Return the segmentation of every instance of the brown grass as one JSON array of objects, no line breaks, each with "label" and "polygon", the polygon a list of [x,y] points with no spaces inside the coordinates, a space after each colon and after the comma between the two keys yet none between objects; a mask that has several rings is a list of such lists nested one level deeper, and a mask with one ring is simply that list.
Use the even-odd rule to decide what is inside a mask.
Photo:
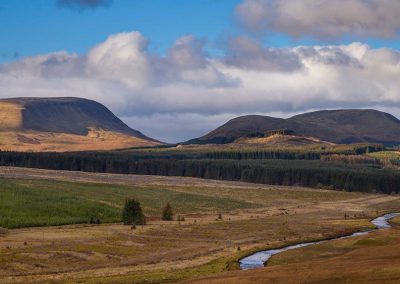
[{"label": "brown grass", "polygon": [[123,148],[150,146],[160,145],[160,143],[131,136],[116,132],[102,130],[102,129],[91,128],[86,136],[62,133],[44,132],[23,130],[23,116],[22,112],[24,108],[21,104],[13,102],[0,102],[0,150],[19,151],[54,151],[58,152],[71,151],[104,150],[109,150]]},{"label": "brown grass", "polygon": [[[368,219],[385,212],[381,209],[385,203],[400,209],[400,197],[394,196],[315,190],[301,188],[275,187],[235,182],[221,182],[188,178],[178,178],[143,176],[94,174],[8,168],[0,168],[0,174],[17,178],[32,178],[61,179],[107,183],[139,184],[143,186],[151,186],[158,185],[162,188],[183,192],[195,192],[210,196],[224,196],[239,200],[247,200],[262,205],[262,208],[232,210],[222,214],[222,221],[217,218],[219,212],[185,213],[186,222],[149,220],[149,225],[132,230],[128,227],[119,224],[99,225],[81,225],[41,228],[18,229],[8,230],[8,234],[0,237],[0,277],[3,283],[81,282],[86,283],[147,283],[175,281],[217,273],[236,268],[234,259],[257,249],[279,247],[287,244],[306,240],[323,239],[372,227]],[[250,275],[236,272],[231,277],[244,280]],[[224,278],[215,278],[221,284]],[[344,213],[351,217],[345,220]]]},{"label": "brown grass", "polygon": [[7,130],[14,129],[12,130],[18,129],[22,127],[22,111],[23,107],[18,104],[14,103],[6,102],[0,102],[0,130],[5,131],[3,130]]},{"label": "brown grass", "polygon": [[217,276],[184,282],[187,283],[275,283],[399,283],[400,279],[400,231],[397,227],[393,229],[384,230],[350,239],[337,240],[314,246],[295,250],[274,256],[268,266],[263,269],[248,271],[240,271],[223,274]]},{"label": "brown grass", "polygon": [[30,131],[25,131],[5,130],[0,132],[0,150],[21,151],[53,151],[57,152],[74,151],[103,150],[108,150],[133,147],[154,146],[159,144],[159,143],[115,132],[98,129],[90,129],[88,135],[84,136],[71,134]]}]

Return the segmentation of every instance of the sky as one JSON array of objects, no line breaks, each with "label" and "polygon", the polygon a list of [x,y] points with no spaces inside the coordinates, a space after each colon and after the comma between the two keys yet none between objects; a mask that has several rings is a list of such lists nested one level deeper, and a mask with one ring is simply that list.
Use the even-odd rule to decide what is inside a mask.
[{"label": "sky", "polygon": [[93,99],[104,104],[130,126],[154,138],[168,142],[178,142],[201,136],[229,120],[240,115],[253,114],[287,117],[298,113],[322,109],[353,108],[373,108],[389,112],[400,118],[400,0],[299,0],[295,1],[279,0],[145,0],[0,0],[0,98],[19,97],[54,97],[69,96]]}]

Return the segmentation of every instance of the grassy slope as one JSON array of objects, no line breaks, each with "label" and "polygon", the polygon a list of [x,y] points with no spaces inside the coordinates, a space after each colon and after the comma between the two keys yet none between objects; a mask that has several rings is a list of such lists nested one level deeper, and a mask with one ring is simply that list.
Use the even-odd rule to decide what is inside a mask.
[{"label": "grassy slope", "polygon": [[75,151],[110,150],[118,148],[138,146],[153,146],[158,144],[158,143],[116,132],[92,128],[90,128],[88,135],[81,135],[61,133],[46,132],[15,130],[10,130],[0,131],[0,149],[4,151],[35,152],[56,152]]},{"label": "grassy slope", "polygon": [[267,206],[286,206],[290,204],[295,205],[299,202],[332,201],[337,201],[359,196],[357,193],[348,193],[333,191],[308,190],[299,188],[295,190],[284,190],[280,187],[272,186],[265,188],[238,188],[226,186],[218,186],[218,190],[213,186],[192,185],[188,186],[184,184],[180,185],[157,186],[151,185],[119,185],[110,183],[106,184],[85,182],[71,182],[56,180],[0,178],[1,187],[0,194],[0,199],[8,201],[0,204],[0,227],[10,228],[72,224],[87,223],[91,217],[98,218],[105,223],[121,221],[121,212],[125,199],[133,196],[139,199],[147,216],[159,216],[164,205],[168,202],[172,203],[174,211],[178,214],[215,211],[225,212],[237,209],[256,208]]},{"label": "grassy slope", "polygon": [[59,181],[33,180],[17,180],[1,178],[0,182],[2,186],[0,192],[0,200],[8,201],[0,203],[0,227],[14,228],[18,227],[56,225],[88,222],[91,217],[99,218],[104,222],[120,222],[122,207],[126,198],[134,196],[140,200],[146,214],[158,216],[166,202],[171,202],[176,213],[207,211],[223,211],[241,208],[253,208],[259,205],[226,197],[216,197],[182,192],[178,192],[160,188],[148,188],[118,185],[111,185],[88,183],[74,183]]},{"label": "grassy slope", "polygon": [[0,100],[0,150],[26,151],[72,151],[105,150],[127,147],[138,147],[159,145],[160,143],[127,126],[104,106],[96,102],[84,99],[72,98],[20,98]]},{"label": "grassy slope", "polygon": [[[158,215],[162,205],[171,198],[178,201],[174,207],[179,212],[185,212],[186,222],[171,222],[151,221],[148,226],[140,227],[133,231],[129,227],[117,224],[96,226],[77,226],[21,229],[11,231],[0,239],[0,278],[12,282],[64,282],[69,278],[71,282],[106,283],[154,283],[179,280],[208,275],[237,268],[237,258],[257,249],[278,247],[303,240],[322,239],[359,230],[365,230],[371,226],[368,219],[378,214],[377,209],[386,210],[388,206],[400,208],[400,199],[392,196],[330,191],[321,191],[295,187],[290,188],[248,185],[240,183],[228,183],[206,181],[183,179],[164,187],[149,183],[142,185],[120,185],[93,183],[77,183],[32,179],[0,179],[1,184],[8,184],[7,196],[0,196],[1,200],[14,198],[18,201],[9,215],[25,214],[22,205],[30,203],[33,198],[43,207],[53,210],[53,197],[57,196],[68,202],[58,204],[56,210],[63,209],[63,215],[68,212],[70,197],[75,196],[84,208],[93,203],[99,208],[103,206],[120,213],[119,204],[123,203],[125,196],[136,195],[143,203],[146,213]],[[159,177],[144,177],[141,182],[150,180],[162,184]],[[216,211],[225,210],[222,220],[216,220]],[[107,175],[107,182],[113,183],[113,175]],[[40,211],[47,219],[52,212]],[[349,213],[350,219],[344,220],[344,212]],[[21,193],[13,196],[11,192]],[[80,173],[69,173],[76,176]]]}]

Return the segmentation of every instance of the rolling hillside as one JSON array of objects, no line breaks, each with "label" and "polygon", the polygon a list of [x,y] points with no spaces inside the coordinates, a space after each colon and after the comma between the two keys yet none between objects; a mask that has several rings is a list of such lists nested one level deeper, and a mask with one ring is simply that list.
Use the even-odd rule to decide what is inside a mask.
[{"label": "rolling hillside", "polygon": [[261,135],[269,131],[281,129],[285,129],[292,130],[296,136],[313,137],[328,142],[345,144],[365,142],[380,143],[387,145],[396,145],[400,144],[400,121],[390,114],[374,110],[348,109],[350,110],[324,110],[297,115],[287,119],[276,118],[272,117],[255,115],[242,116],[231,120],[202,137],[185,142],[186,144],[229,143],[240,137],[247,137],[255,135]]},{"label": "rolling hillside", "polygon": [[78,98],[16,98],[0,100],[0,150],[32,151],[68,151],[91,150],[104,150],[129,147],[158,145],[160,142],[147,137],[137,130],[131,129],[102,104],[90,100]]}]

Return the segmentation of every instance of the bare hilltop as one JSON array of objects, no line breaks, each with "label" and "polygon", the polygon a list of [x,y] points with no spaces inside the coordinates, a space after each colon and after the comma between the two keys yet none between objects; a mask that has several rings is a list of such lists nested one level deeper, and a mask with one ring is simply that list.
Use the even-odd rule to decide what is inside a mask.
[{"label": "bare hilltop", "polygon": [[29,151],[69,151],[92,150],[104,150],[129,147],[138,147],[159,145],[159,142],[144,135],[140,132],[129,127],[103,105],[91,100],[79,98],[14,98],[0,100],[0,150]]}]

